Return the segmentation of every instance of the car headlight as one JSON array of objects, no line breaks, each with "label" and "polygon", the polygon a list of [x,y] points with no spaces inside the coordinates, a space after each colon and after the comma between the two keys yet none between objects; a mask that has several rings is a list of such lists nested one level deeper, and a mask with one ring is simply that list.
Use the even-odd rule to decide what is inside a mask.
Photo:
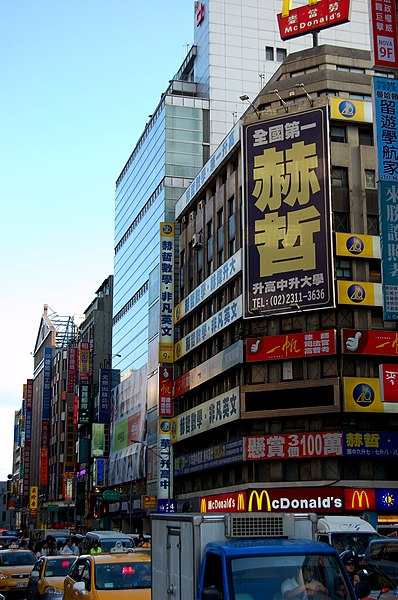
[{"label": "car headlight", "polygon": [[46,586],[44,589],[44,593],[46,594],[53,595],[57,595],[61,596],[63,595],[63,591],[53,586]]},{"label": "car headlight", "polygon": [[0,572],[0,580],[3,580],[8,579],[9,576],[7,574]]}]

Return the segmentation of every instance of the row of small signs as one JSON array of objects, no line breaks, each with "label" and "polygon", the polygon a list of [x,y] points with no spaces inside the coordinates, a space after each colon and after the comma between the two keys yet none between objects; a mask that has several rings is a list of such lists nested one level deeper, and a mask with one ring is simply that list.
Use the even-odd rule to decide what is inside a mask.
[{"label": "row of small signs", "polygon": [[205,513],[230,512],[319,512],[331,514],[338,514],[347,511],[369,511],[373,510],[386,511],[396,511],[398,507],[398,489],[345,488],[344,487],[322,487],[258,488],[214,496],[202,497],[200,501],[200,512]]}]

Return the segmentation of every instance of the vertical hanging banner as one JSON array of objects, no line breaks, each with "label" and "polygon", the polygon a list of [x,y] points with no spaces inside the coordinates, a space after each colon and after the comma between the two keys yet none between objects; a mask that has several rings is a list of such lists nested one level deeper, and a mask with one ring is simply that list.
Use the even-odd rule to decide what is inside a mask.
[{"label": "vertical hanging banner", "polygon": [[72,347],[68,347],[68,357],[67,380],[67,393],[74,393],[77,380],[78,362],[79,352],[78,348]]},{"label": "vertical hanging banner", "polygon": [[173,367],[165,367],[159,366],[159,405],[158,407],[159,417],[174,417],[173,400],[174,387],[173,372]]},{"label": "vertical hanging banner", "polygon": [[329,183],[330,161],[327,107],[315,109],[266,121],[248,124],[243,127],[243,175],[245,223],[244,237],[245,263],[244,275],[245,295],[244,318],[295,312],[299,310],[329,308],[335,306],[331,228],[331,203]]},{"label": "vertical hanging banner", "polygon": [[390,70],[394,68],[398,68],[398,43],[397,28],[396,5],[395,0],[369,0],[371,23],[371,33],[372,45],[373,65],[378,68]]},{"label": "vertical hanging banner", "polygon": [[380,77],[374,77],[375,131],[377,143],[379,211],[382,271],[383,305],[383,319],[393,321],[398,320],[398,132],[397,128],[398,118],[398,80]]},{"label": "vertical hanging banner", "polygon": [[174,345],[174,327],[173,323],[174,309],[174,261],[175,239],[175,232],[174,223],[166,223],[160,223],[160,321],[159,344],[159,363],[173,363],[174,359],[174,355],[173,351]]},{"label": "vertical hanging banner", "polygon": [[111,369],[100,369],[99,378],[100,382],[99,387],[99,395],[98,418],[98,423],[109,423],[110,419],[110,395],[111,391],[112,371]]},{"label": "vertical hanging banner", "polygon": [[90,373],[90,350],[88,342],[81,342],[79,352],[79,377],[80,381],[88,381]]},{"label": "vertical hanging banner", "polygon": [[51,384],[52,362],[52,348],[45,348],[44,355],[43,381],[42,396],[42,412],[41,435],[40,462],[39,482],[41,486],[48,486],[48,451],[50,431],[50,422],[51,408],[50,404],[51,398]]}]

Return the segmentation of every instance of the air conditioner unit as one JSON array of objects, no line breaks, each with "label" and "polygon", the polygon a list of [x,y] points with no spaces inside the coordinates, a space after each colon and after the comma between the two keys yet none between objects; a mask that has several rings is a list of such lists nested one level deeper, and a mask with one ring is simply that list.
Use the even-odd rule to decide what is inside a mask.
[{"label": "air conditioner unit", "polygon": [[192,237],[192,248],[200,249],[203,245],[202,240],[202,234],[194,234]]}]

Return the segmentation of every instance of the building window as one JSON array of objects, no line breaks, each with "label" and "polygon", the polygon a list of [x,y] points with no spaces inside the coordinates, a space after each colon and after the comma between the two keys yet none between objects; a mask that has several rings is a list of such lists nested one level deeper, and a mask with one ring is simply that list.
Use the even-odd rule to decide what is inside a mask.
[{"label": "building window", "polygon": [[365,172],[365,188],[370,189],[375,189],[376,187],[376,182],[375,171],[366,169]]},{"label": "building window", "polygon": [[217,246],[218,266],[224,263],[224,213],[223,209],[220,209],[217,214]]},{"label": "building window", "polygon": [[374,141],[373,130],[371,127],[361,127],[358,129],[359,143],[361,145],[373,146],[374,145]]},{"label": "building window", "polygon": [[348,172],[347,168],[343,167],[332,167],[332,187],[344,188],[348,188]]},{"label": "building window", "polygon": [[341,213],[334,211],[334,231],[337,232],[349,233],[350,232],[349,221],[349,214],[344,212],[345,213]]},{"label": "building window", "polygon": [[211,219],[207,224],[207,255],[208,273],[206,274],[210,275],[213,271],[214,266],[213,265],[213,222]]},{"label": "building window", "polygon": [[265,50],[266,52],[266,60],[269,61],[274,61],[274,48],[272,47],[267,46]]},{"label": "building window", "polygon": [[228,201],[228,234],[229,256],[232,256],[235,252],[236,247],[235,226],[235,199],[233,195]]},{"label": "building window", "polygon": [[276,51],[276,61],[279,62],[283,62],[286,58],[287,54],[287,50],[283,48],[277,48]]},{"label": "building window", "polygon": [[331,128],[331,141],[333,142],[346,143],[346,127],[344,126],[336,125],[332,125]]},{"label": "building window", "polygon": [[351,269],[351,264],[349,260],[337,258],[336,261],[336,277],[340,279],[342,279],[351,280],[352,276]]},{"label": "building window", "polygon": [[373,235],[378,236],[380,232],[379,225],[379,218],[376,216],[372,215],[368,215],[367,218],[367,234],[369,235]]},{"label": "building window", "polygon": [[182,251],[180,255],[180,270],[179,274],[180,294],[180,298],[184,297],[183,289],[184,290],[185,267],[185,251]]},{"label": "building window", "polygon": [[370,259],[369,262],[369,278],[370,282],[380,283],[381,281],[381,262],[378,260],[374,259]]}]

